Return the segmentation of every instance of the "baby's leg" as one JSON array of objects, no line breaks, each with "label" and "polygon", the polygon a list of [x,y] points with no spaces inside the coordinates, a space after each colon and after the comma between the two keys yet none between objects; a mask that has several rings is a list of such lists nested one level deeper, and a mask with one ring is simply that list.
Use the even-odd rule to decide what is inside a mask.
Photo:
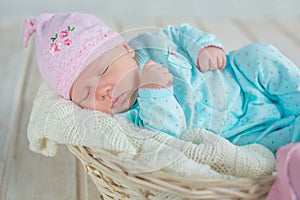
[{"label": "baby's leg", "polygon": [[290,143],[295,143],[300,142],[300,116],[289,116],[291,117],[286,117],[276,121],[268,126],[267,125],[265,130],[257,132],[257,131],[242,133],[236,136],[228,139],[233,143],[242,146],[255,143],[262,144],[273,152],[275,153],[277,149]]},{"label": "baby's leg", "polygon": [[258,89],[264,94],[272,101],[280,105],[283,110],[285,116],[300,115],[300,69],[292,62],[272,45],[267,45],[260,43],[255,43],[246,46],[239,50],[235,51],[234,62],[242,72],[254,85]]},{"label": "baby's leg", "polygon": [[275,150],[281,146],[285,145],[287,143],[294,143],[300,141],[300,73],[300,69],[273,46],[260,43],[255,43],[246,46],[239,50],[231,53],[232,61],[241,74],[242,73],[248,79],[251,84],[268,98],[273,103],[280,106],[282,113],[282,119],[278,121],[274,121],[269,127],[258,136],[255,134],[251,134],[241,135],[237,141],[237,143],[243,145],[250,142],[251,143],[255,142],[263,144],[273,150]]}]

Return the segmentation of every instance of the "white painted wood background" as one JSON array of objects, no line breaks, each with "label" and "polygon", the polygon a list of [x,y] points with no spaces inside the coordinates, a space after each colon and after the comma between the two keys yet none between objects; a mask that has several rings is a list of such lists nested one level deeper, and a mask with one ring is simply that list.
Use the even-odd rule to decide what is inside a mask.
[{"label": "white painted wood background", "polygon": [[124,1],[118,0],[64,0],[53,0],[49,1],[41,0],[12,0],[6,1],[2,0],[0,8],[0,17],[4,16],[22,16],[35,15],[41,12],[61,12],[78,11],[89,12],[103,17],[108,16],[114,20],[119,19],[132,19],[149,18],[165,16],[170,16],[176,18],[182,16],[191,17],[216,16],[220,17],[262,16],[300,16],[300,0],[214,0],[164,0],[160,1],[156,0],[128,0]]},{"label": "white painted wood background", "polygon": [[[50,3],[44,4],[39,1],[21,1],[13,0],[8,2],[1,2],[0,17],[0,99],[0,200],[26,200],[67,199],[75,200],[96,199],[101,199],[100,195],[82,169],[81,165],[73,155],[63,146],[55,158],[47,158],[29,151],[26,129],[34,97],[42,80],[35,62],[33,47],[23,50],[21,43],[23,17],[28,14],[32,16],[41,11],[54,11],[61,12],[78,8],[80,4],[76,0],[72,6],[70,1],[63,2],[56,0],[52,0],[54,9],[50,7]],[[112,6],[118,1],[114,0],[109,3],[108,10],[98,7],[104,13],[98,13],[97,8],[91,9],[91,13],[96,14],[115,29],[121,31],[150,26],[164,26],[168,24],[178,25],[182,22],[187,22],[199,28],[209,32],[215,33],[228,51],[242,46],[251,42],[260,41],[274,44],[300,67],[300,8],[300,1],[286,0],[292,5],[284,5],[281,1],[253,1],[261,3],[257,11],[253,10],[254,3],[248,13],[256,14],[252,16],[231,15],[227,8],[223,11],[209,3],[200,9],[209,8],[215,12],[219,10],[219,15],[227,15],[227,17],[217,18],[206,9],[202,17],[188,14],[188,9],[183,11],[178,19],[174,17],[176,9],[166,9],[167,5],[174,1],[169,0],[162,4],[162,8],[148,4],[147,1],[142,1],[147,8],[143,17],[140,10],[137,15],[129,14],[134,9],[128,7]],[[246,10],[247,4],[240,5],[236,4],[232,10],[240,8]],[[195,13],[195,1],[191,0],[189,8]],[[276,10],[268,11],[263,15],[261,9],[265,7],[272,8]],[[86,4],[92,1],[88,0],[82,7],[82,11],[86,11],[90,8]],[[140,6],[144,5],[136,1],[127,1]],[[113,17],[109,17],[109,12],[113,13]],[[13,8],[18,4],[20,8]],[[121,17],[124,12],[126,17]],[[272,6],[267,6],[272,2]]]}]

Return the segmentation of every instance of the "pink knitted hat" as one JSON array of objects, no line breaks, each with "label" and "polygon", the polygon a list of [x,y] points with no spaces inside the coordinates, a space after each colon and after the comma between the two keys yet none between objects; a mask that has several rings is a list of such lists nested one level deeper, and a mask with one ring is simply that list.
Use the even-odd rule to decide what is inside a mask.
[{"label": "pink knitted hat", "polygon": [[24,27],[24,34],[23,43],[24,47],[27,47],[28,42],[33,33],[36,33],[35,39],[36,47],[36,56],[38,65],[42,76],[49,85],[51,87],[60,95],[66,99],[70,99],[69,93],[73,83],[81,71],[91,63],[95,58],[124,42],[124,38],[110,28],[93,15],[81,13],[53,14],[45,13],[31,19],[26,19]]}]

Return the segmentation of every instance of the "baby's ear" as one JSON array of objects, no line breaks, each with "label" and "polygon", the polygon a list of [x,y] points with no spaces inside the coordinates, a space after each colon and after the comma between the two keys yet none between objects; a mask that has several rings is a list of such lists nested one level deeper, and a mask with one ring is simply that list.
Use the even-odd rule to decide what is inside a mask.
[{"label": "baby's ear", "polygon": [[129,54],[133,57],[135,57],[135,52],[133,48],[126,43],[123,43],[123,46]]}]

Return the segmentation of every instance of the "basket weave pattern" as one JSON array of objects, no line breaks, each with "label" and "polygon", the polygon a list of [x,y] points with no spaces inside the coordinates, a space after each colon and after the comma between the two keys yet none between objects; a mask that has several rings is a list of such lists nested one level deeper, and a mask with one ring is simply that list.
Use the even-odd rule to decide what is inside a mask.
[{"label": "basket weave pattern", "polygon": [[251,199],[256,200],[261,199],[265,199],[271,186],[275,180],[275,176],[265,176],[253,178],[239,178],[230,180],[218,179],[206,179],[202,177],[191,177],[174,174],[166,173],[160,170],[154,172],[144,173],[130,173],[125,169],[130,169],[130,167],[143,168],[143,166],[134,166],[129,163],[120,161],[116,155],[105,150],[97,150],[99,156],[99,152],[101,152],[101,158],[96,158],[90,149],[83,147],[69,145],[68,148],[82,163],[86,171],[92,179],[104,199],[178,199]]}]

